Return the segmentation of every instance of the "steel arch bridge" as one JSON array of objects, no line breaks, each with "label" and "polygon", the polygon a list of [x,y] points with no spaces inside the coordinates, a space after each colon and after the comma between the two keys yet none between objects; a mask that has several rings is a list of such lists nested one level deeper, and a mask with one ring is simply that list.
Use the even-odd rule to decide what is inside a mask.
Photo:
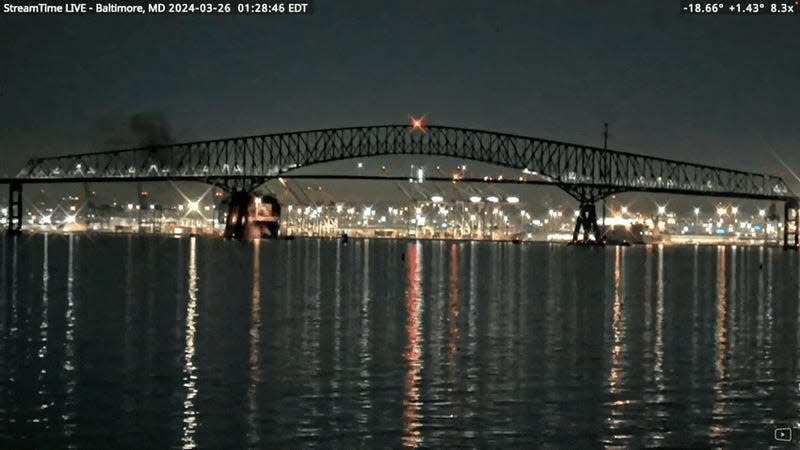
[{"label": "steel arch bridge", "polygon": [[545,183],[557,186],[578,200],[581,206],[576,228],[596,234],[597,228],[594,204],[608,195],[631,191],[729,197],[784,201],[787,209],[796,207],[796,197],[780,177],[611,150],[565,142],[474,129],[429,125],[422,131],[403,125],[379,125],[290,132],[193,142],[150,147],[31,159],[11,182],[18,187],[25,183],[74,182],[107,182],[179,180],[206,182],[235,193],[250,192],[263,183],[302,167],[345,159],[387,155],[423,155],[471,160],[521,170],[538,175]]}]

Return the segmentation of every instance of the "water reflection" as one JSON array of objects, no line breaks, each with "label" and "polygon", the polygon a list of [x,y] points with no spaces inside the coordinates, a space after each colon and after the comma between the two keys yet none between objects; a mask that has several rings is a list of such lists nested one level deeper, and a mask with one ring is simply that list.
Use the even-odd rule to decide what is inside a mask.
[{"label": "water reflection", "polygon": [[249,376],[248,397],[248,442],[250,446],[254,446],[258,444],[258,432],[257,428],[258,406],[256,397],[258,384],[261,382],[261,372],[259,352],[260,348],[261,322],[261,303],[260,280],[260,253],[261,241],[257,240],[253,242],[252,297],[251,310],[250,337],[249,348],[250,346],[249,362],[250,372]]},{"label": "water reflection", "polygon": [[[70,234],[68,238],[67,273],[66,296],[67,302],[65,316],[66,322],[64,361],[63,367],[66,384],[66,403],[72,407],[78,401],[75,397],[76,379],[75,338],[75,297],[74,293],[76,281],[75,272],[75,236]],[[74,409],[69,408],[64,416],[65,423],[64,428],[65,437],[68,442],[73,435],[76,427]]]},{"label": "water reflection", "polygon": [[[611,359],[610,372],[608,378],[608,384],[609,394],[612,398],[616,397],[619,392],[620,373],[624,368],[622,362],[623,355],[625,350],[625,329],[622,312],[624,297],[624,275],[622,260],[622,247],[616,247],[614,258],[614,273],[612,319],[611,326],[612,334]],[[618,429],[621,424],[614,418],[621,415],[625,402],[624,400],[617,400],[612,403],[611,419],[608,425],[613,429]],[[615,435],[615,439],[620,439],[624,436]]]},{"label": "water reflection", "polygon": [[406,344],[404,355],[406,362],[406,371],[404,385],[403,414],[403,433],[402,442],[404,447],[416,447],[422,443],[419,427],[421,423],[420,411],[421,405],[419,384],[420,380],[421,360],[421,338],[422,292],[421,282],[422,264],[422,252],[421,243],[408,245],[406,263],[407,276],[406,299]]},{"label": "water reflection", "polygon": [[458,288],[459,278],[458,244],[453,243],[450,247],[450,273],[448,291],[449,289],[448,320],[448,342],[447,347],[449,380],[455,394],[458,390],[457,375],[458,340],[459,334],[458,322],[459,306],[459,292]]},{"label": "water reflection", "polygon": [[370,333],[370,309],[371,303],[370,282],[372,281],[370,277],[370,241],[364,241],[362,249],[361,259],[361,299],[360,322],[359,357],[360,364],[359,385],[359,396],[360,404],[359,411],[360,415],[359,420],[363,434],[368,434],[368,415],[371,409],[370,386],[370,372],[369,368],[371,357],[371,352],[369,351]]},{"label": "water reflection", "polygon": [[726,378],[725,357],[727,350],[727,323],[728,301],[727,258],[727,247],[719,246],[717,262],[716,303],[716,310],[714,356],[715,378],[713,388],[714,392],[713,419],[710,431],[711,436],[719,439],[728,431],[724,425],[725,408],[727,403],[721,398],[726,395],[723,388]]},{"label": "water reflection", "polygon": [[615,247],[590,249],[540,245],[352,240],[347,246],[325,240],[270,241],[247,243],[193,239],[153,240],[137,236],[84,238],[54,235],[2,240],[0,343],[0,448],[304,448],[465,447],[508,448],[681,447],[762,448],[772,443],[772,422],[795,418],[800,406],[798,374],[800,259],[794,254],[777,250],[730,247]]},{"label": "water reflection", "polygon": [[[40,333],[39,339],[40,343],[38,354],[39,359],[47,357],[47,345],[48,341],[47,337],[49,325],[48,315],[49,305],[49,258],[48,239],[49,237],[46,233],[43,237],[43,247],[42,252],[43,256],[42,265],[42,286],[41,319],[39,327]],[[42,369],[39,377],[40,383],[46,373],[46,369]]]},{"label": "water reflection", "polygon": [[190,241],[190,246],[188,276],[188,299],[185,317],[186,323],[184,352],[183,385],[186,391],[183,407],[182,448],[187,449],[196,448],[195,435],[198,423],[197,412],[195,408],[195,403],[198,392],[196,384],[197,378],[196,374],[197,370],[195,363],[195,345],[197,310],[197,282],[198,278],[197,269],[197,239],[193,236]]}]

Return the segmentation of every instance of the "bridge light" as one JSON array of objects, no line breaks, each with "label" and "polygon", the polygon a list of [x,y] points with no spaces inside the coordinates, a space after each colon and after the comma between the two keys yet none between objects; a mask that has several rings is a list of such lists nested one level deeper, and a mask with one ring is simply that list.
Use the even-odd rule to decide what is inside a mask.
[{"label": "bridge light", "polygon": [[357,163],[357,167],[360,169],[364,168],[363,167],[363,163],[362,162],[358,162],[360,163]]},{"label": "bridge light", "polygon": [[479,196],[472,196],[469,198],[470,202],[474,203],[478,203],[481,201],[481,197]]},{"label": "bridge light", "polygon": [[423,183],[424,179],[424,172],[422,168],[419,168],[417,171],[417,180],[419,183]]},{"label": "bridge light", "polygon": [[519,198],[515,196],[510,196],[506,199],[508,203],[513,204],[519,203]]},{"label": "bridge light", "polygon": [[431,201],[435,203],[439,203],[443,201],[444,200],[442,196],[438,195],[435,195],[431,197]]},{"label": "bridge light", "polygon": [[412,117],[414,116],[409,115],[411,126],[411,130],[412,132],[417,131],[423,132],[424,133],[426,131],[424,127],[424,116],[422,116],[418,118]]}]

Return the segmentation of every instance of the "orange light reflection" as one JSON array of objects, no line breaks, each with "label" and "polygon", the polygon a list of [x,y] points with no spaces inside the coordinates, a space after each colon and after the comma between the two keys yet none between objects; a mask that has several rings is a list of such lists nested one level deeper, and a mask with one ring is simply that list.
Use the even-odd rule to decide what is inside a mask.
[{"label": "orange light reflection", "polygon": [[403,436],[402,441],[405,448],[421,445],[420,422],[420,412],[421,406],[419,385],[421,364],[420,358],[421,308],[421,248],[419,243],[408,245],[407,270],[406,307],[407,311],[406,330],[407,340],[404,355],[407,365],[404,387],[403,414]]}]

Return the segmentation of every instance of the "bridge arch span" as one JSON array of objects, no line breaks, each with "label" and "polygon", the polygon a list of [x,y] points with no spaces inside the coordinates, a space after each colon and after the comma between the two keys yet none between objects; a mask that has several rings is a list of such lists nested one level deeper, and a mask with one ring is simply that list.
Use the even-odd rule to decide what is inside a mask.
[{"label": "bridge arch span", "polygon": [[537,173],[576,198],[582,206],[578,224],[595,224],[594,203],[612,193],[635,191],[793,201],[795,197],[780,177],[611,150],[565,142],[475,129],[430,125],[424,131],[413,129],[407,125],[379,125],[290,132],[193,142],[154,147],[79,154],[31,160],[19,173],[16,180],[35,181],[127,181],[190,180],[207,182],[238,191],[249,191],[264,182],[303,167],[348,159],[387,155],[422,155],[457,158]]}]

